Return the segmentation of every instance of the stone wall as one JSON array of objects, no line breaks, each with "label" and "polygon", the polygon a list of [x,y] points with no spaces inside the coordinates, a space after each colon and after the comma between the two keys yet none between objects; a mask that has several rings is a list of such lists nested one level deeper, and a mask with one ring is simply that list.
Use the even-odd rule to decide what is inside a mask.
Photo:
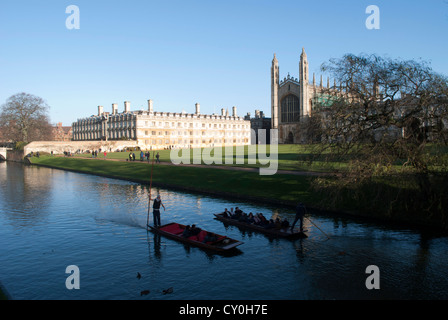
[{"label": "stone wall", "polygon": [[18,150],[7,150],[7,161],[20,162],[24,162],[24,151]]},{"label": "stone wall", "polygon": [[136,147],[138,142],[134,141],[67,141],[34,141],[25,146],[24,151],[24,155],[28,154],[32,152],[48,153],[50,154],[53,150],[53,154],[62,154],[66,152],[76,153],[77,151],[82,152],[89,150],[97,150],[101,149],[102,151],[113,152],[129,147]]}]

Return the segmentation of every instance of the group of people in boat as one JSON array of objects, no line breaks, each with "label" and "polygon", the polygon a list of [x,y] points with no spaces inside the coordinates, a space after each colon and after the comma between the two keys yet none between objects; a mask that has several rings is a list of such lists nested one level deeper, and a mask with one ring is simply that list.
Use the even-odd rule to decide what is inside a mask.
[{"label": "group of people in boat", "polygon": [[249,214],[245,213],[240,209],[236,206],[235,211],[232,207],[230,211],[226,208],[225,208],[223,215],[225,218],[234,219],[240,222],[257,225],[263,227],[267,229],[287,229],[290,225],[289,221],[285,218],[284,220],[280,220],[278,217],[274,219],[272,218],[268,220],[262,213],[258,213],[254,214],[251,211]]}]

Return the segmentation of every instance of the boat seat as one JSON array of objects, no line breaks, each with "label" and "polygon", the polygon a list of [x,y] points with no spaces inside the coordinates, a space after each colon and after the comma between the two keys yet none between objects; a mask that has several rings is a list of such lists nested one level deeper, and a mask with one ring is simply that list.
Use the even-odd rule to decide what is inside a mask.
[{"label": "boat seat", "polygon": [[178,235],[183,233],[184,229],[183,229],[177,224],[172,224],[165,226],[159,230],[162,230],[169,233]]}]

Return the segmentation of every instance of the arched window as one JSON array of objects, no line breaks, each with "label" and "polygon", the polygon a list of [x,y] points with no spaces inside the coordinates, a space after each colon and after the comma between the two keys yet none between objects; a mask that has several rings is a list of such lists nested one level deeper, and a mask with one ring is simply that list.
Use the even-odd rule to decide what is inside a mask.
[{"label": "arched window", "polygon": [[299,121],[300,117],[300,111],[299,100],[296,95],[290,94],[288,95],[282,99],[281,104],[281,122],[295,122]]}]

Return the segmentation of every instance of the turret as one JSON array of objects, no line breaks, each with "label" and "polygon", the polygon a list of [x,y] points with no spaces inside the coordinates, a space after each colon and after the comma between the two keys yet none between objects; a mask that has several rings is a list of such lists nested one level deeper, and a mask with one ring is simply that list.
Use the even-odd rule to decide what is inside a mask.
[{"label": "turret", "polygon": [[279,79],[279,70],[278,61],[275,54],[274,53],[274,57],[272,61],[271,72],[271,128],[273,129],[277,129],[278,127],[278,101]]},{"label": "turret", "polygon": [[302,48],[302,52],[300,58],[300,69],[299,67],[300,75],[300,116],[302,117],[311,115],[311,107],[309,103],[308,93],[309,77],[308,75],[309,71],[307,56],[304,48]]}]

